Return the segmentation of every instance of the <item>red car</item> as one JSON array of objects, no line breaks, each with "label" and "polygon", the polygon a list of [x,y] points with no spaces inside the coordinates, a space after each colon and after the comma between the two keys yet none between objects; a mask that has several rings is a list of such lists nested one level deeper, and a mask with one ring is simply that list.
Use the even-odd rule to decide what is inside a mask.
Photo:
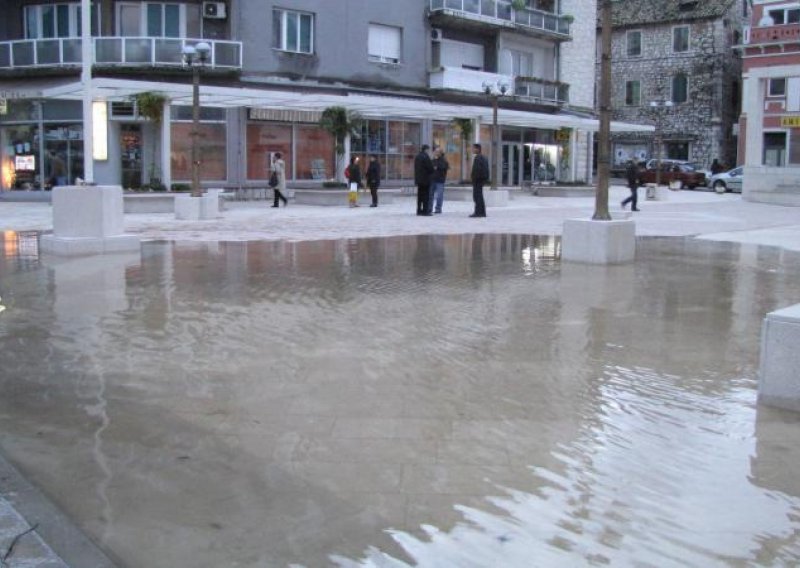
[{"label": "red car", "polygon": [[[661,167],[660,184],[667,184],[674,181],[680,181],[683,187],[687,187],[693,189],[699,186],[704,186],[707,184],[705,173],[697,170],[693,165],[687,162],[680,162],[672,160],[662,160]],[[640,170],[640,182],[643,184],[652,183],[656,183],[657,170],[655,162],[651,160],[648,164],[650,167]]]}]

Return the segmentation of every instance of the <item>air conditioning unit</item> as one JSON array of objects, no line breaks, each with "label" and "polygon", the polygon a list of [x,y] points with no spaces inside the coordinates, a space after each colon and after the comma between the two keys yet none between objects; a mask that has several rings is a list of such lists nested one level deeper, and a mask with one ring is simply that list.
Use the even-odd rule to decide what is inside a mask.
[{"label": "air conditioning unit", "polygon": [[442,29],[438,28],[432,28],[431,31],[431,40],[434,42],[441,42],[443,37]]},{"label": "air conditioning unit", "polygon": [[225,2],[205,1],[203,4],[203,17],[207,19],[225,19],[227,16]]}]

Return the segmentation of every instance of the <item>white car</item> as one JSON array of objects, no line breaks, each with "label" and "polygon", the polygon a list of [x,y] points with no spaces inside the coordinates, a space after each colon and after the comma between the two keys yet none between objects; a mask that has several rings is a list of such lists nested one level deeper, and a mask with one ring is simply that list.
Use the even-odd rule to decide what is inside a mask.
[{"label": "white car", "polygon": [[740,166],[731,170],[714,175],[709,180],[709,186],[718,193],[733,192],[742,193],[743,167]]}]

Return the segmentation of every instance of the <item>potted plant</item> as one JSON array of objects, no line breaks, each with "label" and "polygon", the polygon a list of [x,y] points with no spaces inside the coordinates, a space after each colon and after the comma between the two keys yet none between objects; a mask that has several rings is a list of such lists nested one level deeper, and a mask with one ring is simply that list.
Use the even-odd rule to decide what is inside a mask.
[{"label": "potted plant", "polygon": [[511,4],[514,9],[517,10],[522,10],[527,8],[528,6],[527,0],[512,0]]},{"label": "potted plant", "polygon": [[345,108],[340,106],[327,107],[323,112],[319,122],[319,126],[332,135],[335,141],[336,167],[336,178],[339,182],[343,182],[345,142],[346,136],[356,137],[360,136],[361,119],[356,113],[349,111]]},{"label": "potted plant", "polygon": [[163,111],[165,103],[168,101],[168,97],[162,93],[147,91],[132,96],[132,99],[136,104],[139,116],[149,121],[153,124],[156,135],[153,142],[153,155],[150,163],[149,184],[152,188],[163,187],[156,163],[156,159],[158,155],[158,144],[160,131],[163,121]]}]

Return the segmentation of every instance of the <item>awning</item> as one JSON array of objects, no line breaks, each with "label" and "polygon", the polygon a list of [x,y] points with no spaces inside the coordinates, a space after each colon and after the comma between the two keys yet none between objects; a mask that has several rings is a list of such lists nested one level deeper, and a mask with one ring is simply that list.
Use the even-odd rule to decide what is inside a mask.
[{"label": "awning", "polygon": [[[326,93],[313,90],[282,90],[272,85],[263,88],[202,85],[200,91],[200,99],[203,106],[234,108],[244,107],[273,109],[319,111],[331,106],[342,106],[356,112],[365,117],[424,118],[439,120],[450,120],[454,118],[466,118],[477,119],[484,124],[492,123],[492,108],[486,107],[436,102],[423,97],[354,93]],[[192,84],[104,78],[93,79],[94,98],[103,100],[116,101],[127,100],[135,94],[147,91],[163,92],[174,104],[192,104]],[[595,119],[585,118],[562,113],[550,114],[504,109],[498,110],[498,122],[504,126],[550,129],[570,128],[597,132],[600,123]],[[41,89],[42,98],[81,100],[82,86],[78,81]],[[653,132],[654,126],[617,122],[612,122],[612,132]]]}]

